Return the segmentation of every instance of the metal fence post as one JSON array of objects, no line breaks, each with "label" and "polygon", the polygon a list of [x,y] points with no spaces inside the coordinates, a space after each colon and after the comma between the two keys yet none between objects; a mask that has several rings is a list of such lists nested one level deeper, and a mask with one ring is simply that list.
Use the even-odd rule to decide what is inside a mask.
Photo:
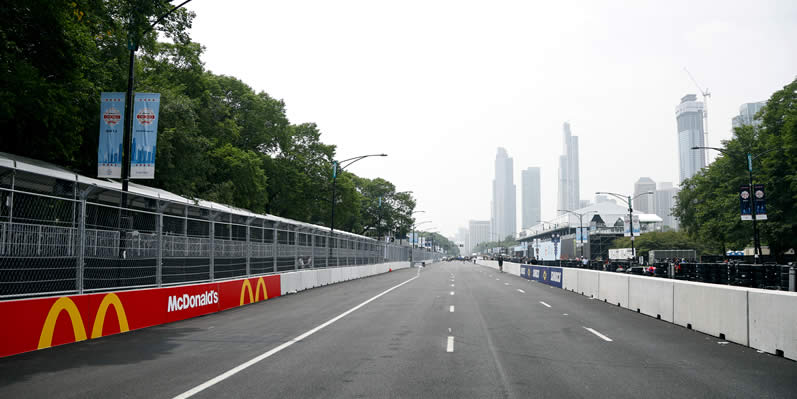
[{"label": "metal fence post", "polygon": [[80,208],[80,217],[78,237],[80,241],[79,250],[77,257],[76,282],[76,290],[78,294],[83,294],[84,288],[85,253],[85,225],[87,204],[87,198],[90,188],[81,193]]},{"label": "metal fence post", "polygon": [[[294,238],[293,242],[294,254],[294,270],[298,270],[298,255],[299,247],[298,236],[299,232],[295,229],[293,232],[293,236]],[[289,234],[289,239],[290,237],[290,232]],[[290,238],[289,240],[289,245],[290,243]]]},{"label": "metal fence post", "polygon": [[215,280],[215,213],[211,212],[210,217],[209,236],[210,234],[210,251],[209,264],[210,280],[213,281]]},{"label": "metal fence post", "polygon": [[278,237],[278,232],[277,230],[278,224],[276,221],[273,226],[273,233],[272,237],[273,239],[273,249],[272,253],[273,257],[273,271],[275,274],[278,270],[277,265]]},{"label": "metal fence post", "polygon": [[250,259],[251,255],[250,232],[251,223],[253,220],[253,218],[248,218],[246,226],[246,242],[245,246],[246,258],[246,275],[247,277],[251,275],[251,268]]},{"label": "metal fence post", "polygon": [[163,249],[164,244],[163,239],[163,211],[166,205],[161,203],[160,199],[158,199],[157,204],[157,221],[156,225],[157,243],[156,272],[156,285],[160,288],[162,285],[162,271]]},{"label": "metal fence post", "polygon": [[310,237],[311,251],[311,255],[309,258],[310,261],[309,264],[311,268],[315,268],[314,260],[315,256],[315,235],[311,232],[309,236]]},{"label": "metal fence post", "polygon": [[790,267],[789,270],[789,291],[793,292],[797,291],[797,269],[794,268],[796,267]]}]

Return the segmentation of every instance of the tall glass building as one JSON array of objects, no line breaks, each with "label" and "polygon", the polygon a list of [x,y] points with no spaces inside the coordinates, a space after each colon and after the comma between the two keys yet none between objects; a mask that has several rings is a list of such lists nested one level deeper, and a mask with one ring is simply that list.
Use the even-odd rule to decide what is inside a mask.
[{"label": "tall glass building", "polygon": [[764,102],[757,102],[753,103],[746,103],[741,105],[739,109],[739,115],[732,118],[732,124],[733,128],[740,127],[744,125],[751,125],[756,126],[760,125],[761,121],[759,119],[755,119],[755,115],[761,110],[766,103]]},{"label": "tall glass building", "polygon": [[540,171],[540,167],[529,167],[521,172],[522,188],[522,228],[527,229],[537,224],[541,217],[541,192]]},{"label": "tall glass building", "polygon": [[491,214],[491,225],[492,223],[491,240],[497,241],[505,238],[510,235],[514,237],[516,232],[516,188],[513,181],[513,159],[509,157],[505,149],[501,147],[498,147],[495,163],[495,177],[493,181],[493,194]]},{"label": "tall glass building", "polygon": [[[563,150],[564,154],[560,156],[559,161],[557,210],[575,210],[580,208],[579,154],[578,149],[578,137],[572,135],[569,123],[565,122],[563,128]],[[565,212],[557,212],[562,215]]]},{"label": "tall glass building", "polygon": [[696,94],[687,94],[681,99],[681,103],[676,108],[676,117],[678,129],[678,143],[680,178],[679,183],[691,177],[701,169],[706,166],[706,161],[705,150],[692,150],[691,148],[695,146],[705,146],[703,119],[704,106],[703,102],[697,100]]}]

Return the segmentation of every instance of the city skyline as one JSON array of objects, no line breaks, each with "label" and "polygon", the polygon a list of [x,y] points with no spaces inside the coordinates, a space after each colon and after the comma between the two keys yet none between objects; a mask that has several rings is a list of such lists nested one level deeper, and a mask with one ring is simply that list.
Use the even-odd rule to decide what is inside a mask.
[{"label": "city skyline", "polygon": [[676,106],[677,134],[679,166],[679,185],[686,179],[691,177],[706,165],[706,150],[692,150],[692,147],[701,147],[706,146],[704,131],[704,103],[697,100],[696,94],[687,94],[681,98],[681,102]]},{"label": "city skyline", "polygon": [[539,167],[529,167],[521,172],[522,192],[522,220],[521,229],[526,229],[536,224],[538,220],[541,220],[541,195],[540,174],[541,172]]},{"label": "city skyline", "polygon": [[559,156],[557,213],[563,214],[565,210],[575,210],[581,208],[580,195],[580,182],[579,153],[578,136],[572,135],[569,121],[563,124],[563,154]]}]

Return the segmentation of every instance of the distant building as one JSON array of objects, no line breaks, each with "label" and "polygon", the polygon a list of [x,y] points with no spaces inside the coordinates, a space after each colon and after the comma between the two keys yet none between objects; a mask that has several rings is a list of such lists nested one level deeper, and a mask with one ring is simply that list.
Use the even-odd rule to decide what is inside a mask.
[{"label": "distant building", "polygon": [[[633,206],[635,210],[645,213],[655,213],[655,201],[656,183],[648,177],[642,177],[634,184],[634,197],[636,197],[633,201]],[[646,195],[639,195],[646,192],[651,192],[654,194]]]},{"label": "distant building", "polygon": [[597,195],[596,194],[594,203],[597,204],[605,202],[617,202],[613,199],[606,195]]},{"label": "distant building", "polygon": [[529,167],[521,172],[522,188],[522,229],[526,229],[537,224],[541,217],[541,190],[540,167]]},{"label": "distant building", "polygon": [[460,248],[460,254],[470,254],[471,250],[469,232],[468,228],[459,227],[457,233],[455,237],[455,241],[463,245]]},{"label": "distant building", "polygon": [[691,148],[697,146],[705,146],[703,119],[704,106],[703,102],[697,101],[696,94],[687,94],[681,99],[681,103],[676,108],[676,116],[678,132],[678,145],[680,177],[679,183],[691,177],[706,166],[706,161],[705,150],[692,150]]},{"label": "distant building", "polygon": [[491,234],[495,240],[503,239],[507,236],[515,236],[516,232],[516,188],[513,182],[513,159],[509,157],[505,149],[499,146],[495,162],[495,177],[493,181],[493,196],[491,204]]},{"label": "distant building", "polygon": [[741,105],[739,109],[739,115],[732,118],[732,127],[735,128],[740,127],[744,125],[749,125],[756,126],[760,125],[761,121],[760,119],[756,119],[755,116],[765,105],[765,102],[756,102],[754,103],[746,103]]},{"label": "distant building", "polygon": [[[558,191],[557,210],[575,210],[580,208],[579,158],[578,141],[578,137],[571,135],[570,124],[565,122],[563,126],[563,150],[564,154],[560,156],[559,160],[558,181]],[[565,212],[557,212],[561,214]]]},{"label": "distant building", "polygon": [[592,204],[592,203],[590,200],[586,199],[584,200],[580,200],[580,207],[578,208],[584,208]]},{"label": "distant building", "polygon": [[491,225],[490,221],[469,220],[469,226],[468,231],[470,248],[472,253],[475,247],[482,243],[491,241],[490,236]]},{"label": "distant building", "polygon": [[670,182],[661,182],[656,192],[655,201],[655,214],[662,218],[662,226],[666,226],[675,230],[679,229],[679,223],[676,217],[672,215],[672,210],[676,203],[676,197],[679,191],[679,189]]}]

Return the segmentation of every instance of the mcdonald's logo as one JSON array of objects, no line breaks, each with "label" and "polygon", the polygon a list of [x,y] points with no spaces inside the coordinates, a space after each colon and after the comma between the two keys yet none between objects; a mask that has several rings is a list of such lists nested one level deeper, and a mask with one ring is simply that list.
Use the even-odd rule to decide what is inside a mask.
[{"label": "mcdonald's logo", "polygon": [[243,280],[240,296],[240,305],[244,304],[245,293],[248,292],[249,299],[249,303],[259,302],[260,300],[259,294],[261,286],[263,292],[264,300],[268,300],[268,292],[265,283],[262,277],[258,278],[258,279],[254,295],[254,299],[250,281],[247,279]]},{"label": "mcdonald's logo", "polygon": [[[49,348],[52,344],[52,340],[57,321],[59,316],[62,311],[66,311],[71,321],[75,342],[82,341],[87,339],[87,333],[79,310],[75,303],[68,297],[61,297],[52,305],[45,320],[41,333],[38,345],[38,349]],[[103,298],[97,311],[92,327],[91,339],[101,337],[108,308],[112,305],[116,311],[120,332],[125,332],[129,331],[129,327],[127,317],[123,306],[118,296],[114,293],[108,293]]]}]

